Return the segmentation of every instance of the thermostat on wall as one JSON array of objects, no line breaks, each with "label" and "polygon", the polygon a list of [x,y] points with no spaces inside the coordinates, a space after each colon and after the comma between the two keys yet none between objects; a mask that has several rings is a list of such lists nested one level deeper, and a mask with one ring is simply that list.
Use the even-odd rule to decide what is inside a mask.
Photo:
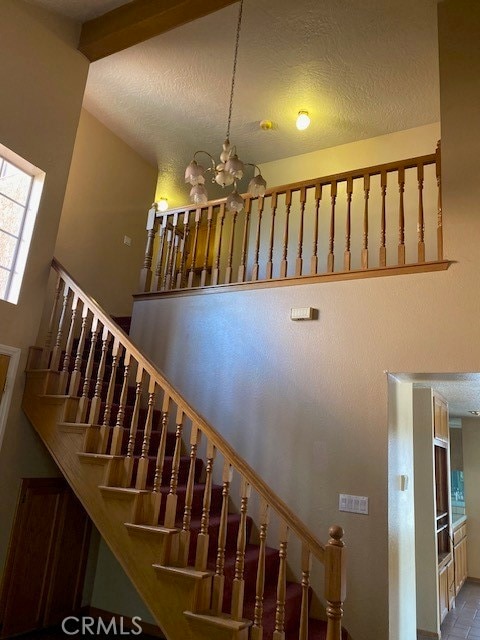
[{"label": "thermostat on wall", "polygon": [[290,316],[291,320],[309,320],[313,319],[313,315],[314,309],[311,307],[303,307],[299,308],[291,308],[291,312]]}]

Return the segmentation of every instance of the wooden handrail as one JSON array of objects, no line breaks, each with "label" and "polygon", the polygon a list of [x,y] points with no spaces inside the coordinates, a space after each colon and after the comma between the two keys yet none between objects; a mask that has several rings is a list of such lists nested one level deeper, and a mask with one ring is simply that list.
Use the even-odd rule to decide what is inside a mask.
[{"label": "wooden handrail", "polygon": [[112,335],[137,361],[144,371],[148,373],[177,405],[191,421],[197,425],[213,445],[270,506],[309,549],[314,556],[323,563],[325,558],[325,547],[309,529],[304,525],[287,505],[274,493],[266,483],[232,447],[178,392],[165,376],[135,345],[121,328],[117,326],[112,319],[92,297],[85,293],[78,283],[67,271],[55,257],[52,262],[52,267],[68,286],[94,314],[101,323]]},{"label": "wooden handrail", "polygon": [[[250,282],[256,283],[307,278],[328,274],[346,274],[360,270],[365,274],[373,270],[386,267],[416,265],[423,271],[427,263],[443,261],[443,239],[441,187],[441,154],[440,143],[434,153],[322,176],[269,188],[263,197],[244,194],[243,212],[226,212],[226,198],[209,201],[202,205],[190,204],[159,213],[155,204],[150,209],[146,226],[147,238],[144,261],[140,276],[140,293],[151,293],[197,289]],[[181,251],[172,250],[172,245],[181,243]],[[178,236],[173,244],[171,233]],[[153,243],[158,229],[158,242]],[[433,171],[425,171],[425,167],[433,167]]]}]

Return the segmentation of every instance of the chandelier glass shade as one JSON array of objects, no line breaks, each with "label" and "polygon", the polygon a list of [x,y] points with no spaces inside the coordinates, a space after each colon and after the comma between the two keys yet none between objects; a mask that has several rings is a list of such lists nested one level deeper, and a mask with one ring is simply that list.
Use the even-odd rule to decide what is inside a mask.
[{"label": "chandelier glass shade", "polygon": [[[230,131],[239,41],[243,8],[243,0],[240,0],[240,5],[237,26],[235,47],[226,137],[217,163],[211,154],[205,151],[196,151],[185,172],[185,183],[191,184],[190,197],[193,204],[203,205],[208,202],[208,193],[205,185],[207,173],[210,180],[223,188],[233,186],[233,192],[227,197],[226,204],[227,210],[238,212],[243,209],[243,199],[237,190],[237,184],[244,176],[246,167],[253,167],[253,176],[248,185],[248,192],[253,196],[264,197],[266,190],[266,183],[257,165],[243,162],[239,159],[235,146],[230,144]],[[209,160],[207,168],[197,162],[197,157],[201,154],[205,155]]]}]

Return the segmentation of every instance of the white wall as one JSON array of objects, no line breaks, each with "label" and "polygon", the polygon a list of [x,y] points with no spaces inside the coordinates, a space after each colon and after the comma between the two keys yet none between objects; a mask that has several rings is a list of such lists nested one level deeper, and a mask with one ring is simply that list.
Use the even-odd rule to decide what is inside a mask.
[{"label": "white wall", "polygon": [[[355,640],[389,637],[389,543],[403,535],[402,529],[388,528],[388,445],[387,380],[384,372],[461,372],[478,370],[480,355],[478,320],[480,313],[478,239],[480,235],[480,172],[477,160],[480,152],[480,123],[477,112],[480,101],[480,84],[471,80],[480,72],[478,33],[480,29],[480,5],[464,0],[446,0],[439,4],[439,20],[445,255],[454,262],[447,271],[436,273],[166,299],[135,303],[134,335],[187,397],[210,420],[323,540],[329,525],[336,522],[345,527],[349,551],[348,598],[345,604],[345,622]],[[370,515],[364,516],[337,512],[339,492],[370,496]],[[320,310],[319,321],[294,323],[288,319],[291,306],[312,306]],[[285,182],[299,178],[292,161],[290,173],[278,181]],[[405,150],[415,156],[418,141],[412,139]],[[387,149],[392,161],[400,154],[394,144]],[[289,474],[278,473],[279,467],[291,469]]]},{"label": "white wall", "polygon": [[[130,315],[132,303],[131,294],[138,290],[138,279],[145,252],[146,238],[145,224],[148,210],[153,202],[157,173],[157,168],[147,162],[84,109],[81,115],[55,250],[55,255],[89,294],[99,301],[102,306],[113,315]],[[131,246],[124,245],[124,236],[131,237]]]},{"label": "white wall", "polygon": [[21,411],[21,399],[23,388],[23,374],[28,346],[35,343],[45,292],[45,288],[57,232],[88,68],[87,60],[75,49],[79,31],[77,25],[56,17],[20,0],[2,0],[0,7],[1,36],[0,41],[0,84],[2,91],[0,106],[0,142],[46,173],[45,185],[31,245],[30,253],[18,306],[0,301],[0,343],[22,349],[22,356],[0,456],[0,570],[2,570],[21,477],[55,475],[58,471]]}]

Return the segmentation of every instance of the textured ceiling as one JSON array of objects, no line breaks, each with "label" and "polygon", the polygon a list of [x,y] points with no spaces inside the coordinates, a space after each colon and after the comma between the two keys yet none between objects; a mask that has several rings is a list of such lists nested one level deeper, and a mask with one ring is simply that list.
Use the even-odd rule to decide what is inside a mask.
[{"label": "textured ceiling", "polygon": [[26,0],[31,3],[41,5],[50,10],[83,23],[84,22],[99,16],[124,4],[132,0]]},{"label": "textured ceiling", "polygon": [[428,386],[439,392],[449,403],[449,411],[450,417],[457,418],[465,417],[474,418],[468,411],[480,410],[480,373],[439,373],[437,374],[392,374],[401,381],[413,382],[415,385],[424,386]]},{"label": "textured ceiling", "polygon": [[[242,160],[259,163],[439,121],[439,104],[436,0],[287,0],[245,0],[231,134]],[[92,64],[90,70],[85,98],[85,107],[145,157],[159,166],[161,187],[173,204],[182,204],[189,194],[182,180],[185,166],[197,148],[217,154],[225,135],[235,30],[238,6],[234,4],[208,16]],[[120,0],[33,0],[58,11],[85,19],[119,4]],[[307,131],[297,132],[294,122],[300,108],[310,111],[313,122]],[[259,129],[259,121],[265,118],[274,121],[274,130],[266,132]]]}]

